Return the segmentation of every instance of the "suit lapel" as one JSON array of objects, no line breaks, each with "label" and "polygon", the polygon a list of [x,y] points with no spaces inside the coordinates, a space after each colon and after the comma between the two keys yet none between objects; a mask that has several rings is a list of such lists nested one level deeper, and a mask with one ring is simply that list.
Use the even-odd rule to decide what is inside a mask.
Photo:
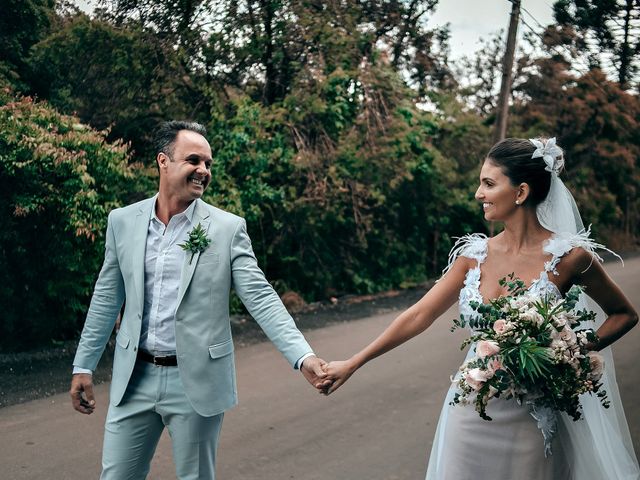
[{"label": "suit lapel", "polygon": [[149,222],[152,212],[151,212],[154,202],[152,197],[148,202],[142,203],[136,215],[135,224],[131,240],[132,250],[132,267],[135,291],[139,303],[140,313],[144,308],[144,284],[145,256]]},{"label": "suit lapel", "polygon": [[[182,267],[180,285],[179,289],[177,306],[180,305],[193,276],[201,252],[196,252],[192,259],[190,252],[185,252],[185,259]],[[204,205],[204,202],[199,199],[198,198],[194,211],[192,219],[192,227],[190,230],[194,228],[200,223],[205,231],[208,238],[212,238],[209,231],[211,218],[209,212]]]}]

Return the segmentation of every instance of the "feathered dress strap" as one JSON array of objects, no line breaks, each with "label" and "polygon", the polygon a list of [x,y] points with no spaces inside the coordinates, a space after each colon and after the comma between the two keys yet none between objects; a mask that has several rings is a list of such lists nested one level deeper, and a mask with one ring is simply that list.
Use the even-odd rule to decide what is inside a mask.
[{"label": "feathered dress strap", "polygon": [[545,271],[552,272],[556,275],[558,275],[556,267],[562,257],[574,248],[578,247],[583,249],[591,254],[592,260],[595,259],[602,263],[604,260],[596,250],[603,250],[612,254],[623,262],[620,256],[602,244],[598,243],[591,238],[591,224],[586,230],[584,229],[575,234],[563,232],[554,234],[543,246],[544,251],[552,255],[552,259],[545,264]]},{"label": "feathered dress strap", "polygon": [[479,264],[485,261],[487,253],[487,244],[488,238],[486,235],[479,233],[474,233],[472,234],[468,234],[461,237],[453,237],[457,239],[449,254],[447,266],[442,270],[442,276],[444,276],[452,267],[458,257],[462,256],[476,260]]}]

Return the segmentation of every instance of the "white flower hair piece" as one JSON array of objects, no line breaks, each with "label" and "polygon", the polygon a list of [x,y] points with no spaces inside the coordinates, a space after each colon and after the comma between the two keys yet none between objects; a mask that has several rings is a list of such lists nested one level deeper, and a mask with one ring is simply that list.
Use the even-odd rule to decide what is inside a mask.
[{"label": "white flower hair piece", "polygon": [[545,142],[539,139],[530,139],[531,142],[536,148],[531,158],[537,158],[542,157],[546,165],[545,170],[557,174],[561,171],[564,165],[563,151],[560,147],[556,145],[556,138],[554,137],[549,139]]}]

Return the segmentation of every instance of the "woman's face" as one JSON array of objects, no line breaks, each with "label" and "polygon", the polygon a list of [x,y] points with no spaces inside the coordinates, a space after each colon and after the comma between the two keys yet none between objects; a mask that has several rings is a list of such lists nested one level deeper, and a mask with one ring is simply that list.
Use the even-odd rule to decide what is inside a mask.
[{"label": "woman's face", "polygon": [[493,163],[490,159],[486,159],[483,164],[480,174],[480,184],[475,194],[475,198],[482,204],[485,219],[489,221],[503,221],[511,215],[519,205],[515,203],[518,197],[518,187],[513,185],[508,177],[503,173],[502,168]]}]

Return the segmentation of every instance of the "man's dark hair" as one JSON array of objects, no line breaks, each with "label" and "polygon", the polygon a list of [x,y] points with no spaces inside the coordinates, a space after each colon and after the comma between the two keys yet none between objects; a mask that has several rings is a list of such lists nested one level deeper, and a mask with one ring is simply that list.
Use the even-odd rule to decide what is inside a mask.
[{"label": "man's dark hair", "polygon": [[178,133],[182,130],[189,130],[206,137],[206,130],[204,126],[196,122],[186,121],[180,121],[174,120],[172,121],[167,121],[160,124],[155,133],[153,142],[156,155],[161,152],[172,158],[174,149],[174,143]]}]

